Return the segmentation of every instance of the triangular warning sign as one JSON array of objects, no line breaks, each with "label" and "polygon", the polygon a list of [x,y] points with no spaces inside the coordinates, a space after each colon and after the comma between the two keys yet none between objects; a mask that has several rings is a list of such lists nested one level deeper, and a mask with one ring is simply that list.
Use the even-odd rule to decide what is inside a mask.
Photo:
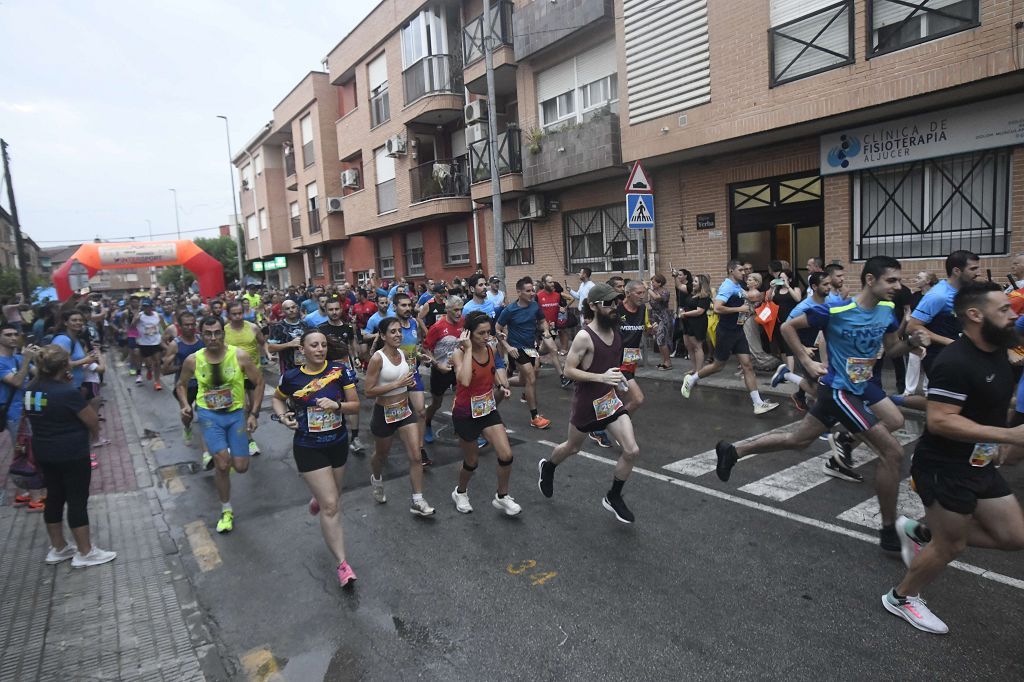
[{"label": "triangular warning sign", "polygon": [[652,223],[653,220],[648,211],[645,203],[642,198],[639,198],[628,223],[635,224]]},{"label": "triangular warning sign", "polygon": [[631,193],[654,193],[651,184],[639,160],[634,163],[626,185],[626,192]]}]

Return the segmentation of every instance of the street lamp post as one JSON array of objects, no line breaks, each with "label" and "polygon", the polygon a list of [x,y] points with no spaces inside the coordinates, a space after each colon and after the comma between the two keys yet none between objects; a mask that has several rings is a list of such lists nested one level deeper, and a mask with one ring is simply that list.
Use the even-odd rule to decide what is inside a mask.
[{"label": "street lamp post", "polygon": [[[176,189],[172,188],[168,190],[171,191],[173,195],[175,213],[175,217],[177,233],[177,239],[180,240],[181,238],[180,222],[177,198]],[[179,265],[179,276],[178,285],[181,292],[184,293],[184,284],[183,267]]]},{"label": "street lamp post", "polygon": [[240,285],[244,282],[244,262],[241,243],[239,239],[239,232],[241,228],[237,203],[237,194],[235,189],[234,176],[234,166],[232,162],[229,123],[228,117],[224,115],[216,116],[224,120],[229,164],[229,174],[231,185],[232,202],[234,213],[235,230],[233,234],[233,238],[236,244],[236,250],[238,265],[238,276]]}]

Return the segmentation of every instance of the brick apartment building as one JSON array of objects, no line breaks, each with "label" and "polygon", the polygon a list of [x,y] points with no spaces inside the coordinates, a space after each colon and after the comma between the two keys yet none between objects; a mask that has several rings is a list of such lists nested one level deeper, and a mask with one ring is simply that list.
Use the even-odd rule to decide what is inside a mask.
[{"label": "brick apartment building", "polygon": [[[496,103],[507,279],[550,272],[564,278],[584,265],[599,273],[638,271],[638,233],[626,228],[624,186],[630,162],[642,159],[654,186],[656,230],[647,235],[648,269],[664,272],[676,266],[721,277],[729,257],[747,257],[762,271],[776,257],[803,269],[810,255],[851,263],[881,252],[912,262],[906,269],[940,271],[943,256],[959,247],[974,250],[1001,280],[1008,270],[1008,254],[1024,251],[1024,30],[1024,8],[999,0],[733,0],[713,3],[706,0],[519,0],[492,2]],[[490,270],[490,170],[486,133],[482,1],[384,0],[327,55],[328,73],[310,73],[274,111],[274,119],[235,160],[248,184],[242,195],[249,239],[267,243],[262,255],[288,255],[290,281],[360,280],[367,272],[447,279],[470,272],[478,261]]]}]

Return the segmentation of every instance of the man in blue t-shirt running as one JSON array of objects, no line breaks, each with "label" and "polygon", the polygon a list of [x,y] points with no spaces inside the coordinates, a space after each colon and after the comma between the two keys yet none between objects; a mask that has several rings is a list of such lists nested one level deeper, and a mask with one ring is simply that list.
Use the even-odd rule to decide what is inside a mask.
[{"label": "man in blue t-shirt running", "polygon": [[508,368],[518,370],[516,379],[508,382],[510,386],[523,386],[531,418],[530,425],[538,429],[548,429],[551,421],[539,415],[536,392],[536,381],[538,365],[538,353],[536,347],[536,338],[539,327],[546,337],[550,332],[548,323],[540,307],[535,300],[535,284],[529,276],[516,281],[517,300],[504,308],[497,320],[496,330],[499,339],[508,346]]},{"label": "man in blue t-shirt running", "polygon": [[[875,484],[881,515],[880,545],[885,550],[898,552],[902,548],[895,528],[898,488],[904,449],[890,433],[903,426],[902,414],[876,383],[871,381],[874,365],[882,350],[891,357],[904,355],[914,348],[929,346],[930,338],[921,330],[900,341],[892,300],[902,284],[900,261],[887,256],[874,256],[866,261],[861,274],[862,291],[856,297],[832,307],[812,305],[802,315],[785,322],[781,329],[784,338],[793,349],[800,345],[800,330],[810,328],[824,332],[827,346],[828,368],[805,354],[796,355],[810,377],[818,378],[818,400],[794,431],[787,433],[770,433],[750,442],[735,444],[721,440],[716,446],[718,461],[716,472],[720,480],[727,481],[738,459],[749,454],[804,449],[838,423],[874,449],[879,454],[879,466],[875,473]],[[825,464],[825,474],[856,481],[845,474],[841,463],[834,454]]]}]

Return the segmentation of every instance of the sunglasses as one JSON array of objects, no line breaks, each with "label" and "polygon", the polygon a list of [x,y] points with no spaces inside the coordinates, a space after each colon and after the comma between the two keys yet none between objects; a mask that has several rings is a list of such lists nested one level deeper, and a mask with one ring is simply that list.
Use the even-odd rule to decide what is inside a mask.
[{"label": "sunglasses", "polygon": [[605,308],[611,308],[615,307],[620,299],[616,298],[608,301],[601,301],[597,304]]}]

